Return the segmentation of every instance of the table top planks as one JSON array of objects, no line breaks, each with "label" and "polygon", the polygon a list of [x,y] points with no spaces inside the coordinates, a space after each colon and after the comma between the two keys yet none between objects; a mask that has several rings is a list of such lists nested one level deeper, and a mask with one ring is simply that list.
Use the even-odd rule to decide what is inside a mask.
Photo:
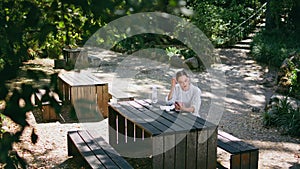
[{"label": "table top planks", "polygon": [[130,101],[122,101],[115,104],[110,104],[110,106],[128,120],[132,121],[136,125],[144,129],[148,132],[153,136],[164,134],[185,133],[193,130],[198,131],[216,126],[204,120],[199,117],[195,116],[190,113],[179,113],[175,111],[170,111],[168,112],[160,109],[158,105],[153,105],[146,100],[136,100]]},{"label": "table top planks", "polygon": [[73,87],[78,86],[89,86],[93,85],[95,86],[100,85],[104,85],[108,83],[102,81],[97,77],[91,73],[85,72],[77,72],[73,71],[71,72],[65,72],[61,73],[58,75],[59,79],[60,79],[69,85]]}]

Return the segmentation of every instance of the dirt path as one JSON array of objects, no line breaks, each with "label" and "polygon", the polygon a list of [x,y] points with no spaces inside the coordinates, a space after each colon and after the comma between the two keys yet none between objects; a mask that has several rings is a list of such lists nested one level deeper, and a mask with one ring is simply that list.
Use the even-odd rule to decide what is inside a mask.
[{"label": "dirt path", "polygon": [[[272,77],[272,73],[265,68],[259,65],[248,56],[246,55],[245,51],[239,50],[221,49],[218,52],[223,63],[215,66],[226,74],[226,97],[223,98],[225,102],[225,109],[220,123],[219,128],[236,136],[247,142],[256,146],[260,149],[259,160],[259,168],[289,168],[293,169],[300,168],[300,139],[282,135],[275,129],[267,129],[262,126],[262,114],[267,98],[272,94],[272,88],[263,84],[266,77]],[[76,130],[86,128],[76,123],[62,123],[58,122],[50,123],[37,123],[32,114],[28,114],[31,118],[31,124],[36,127],[37,132],[40,137],[36,146],[28,143],[28,137],[24,136],[25,143],[21,145],[25,151],[21,152],[31,165],[29,168],[80,168],[81,166],[74,159],[67,157],[67,149],[66,134],[68,130]],[[115,54],[105,54],[109,57],[104,58],[105,65],[96,70],[91,70],[100,78],[111,82],[114,78],[115,74],[110,72],[114,71],[120,60],[114,58]],[[203,91],[203,107],[202,112],[207,111],[207,107],[210,103],[209,82],[205,81],[206,74],[205,73],[198,76],[197,82]],[[50,74],[59,71],[52,69],[53,65],[53,60],[37,60],[29,63],[43,65]],[[229,155],[218,149],[218,161],[225,167],[229,168]],[[150,84],[142,80],[144,75],[141,75],[139,82],[140,88],[134,88],[140,90],[147,91]],[[105,128],[107,125],[107,121],[103,121],[98,130],[105,138],[108,132]],[[162,87],[169,82],[161,82]],[[159,71],[156,69],[152,69],[148,72]],[[140,71],[147,72],[148,71],[144,69]],[[147,96],[147,92],[144,92],[145,96]]]},{"label": "dirt path", "polygon": [[[251,143],[259,148],[259,168],[300,168],[300,160],[299,156],[300,152],[300,140],[292,137],[281,135],[281,133],[275,129],[268,129],[262,126],[262,115],[266,101],[272,94],[272,84],[264,84],[266,78],[273,78],[275,82],[274,74],[269,70],[259,65],[248,56],[247,56],[245,52],[241,50],[220,50],[220,56],[223,61],[221,68],[225,71],[227,83],[227,93],[226,97],[225,110],[219,127],[225,131],[231,133],[247,142]],[[228,168],[228,160],[222,160],[221,163]],[[220,150],[219,155],[220,156],[225,155]]]}]

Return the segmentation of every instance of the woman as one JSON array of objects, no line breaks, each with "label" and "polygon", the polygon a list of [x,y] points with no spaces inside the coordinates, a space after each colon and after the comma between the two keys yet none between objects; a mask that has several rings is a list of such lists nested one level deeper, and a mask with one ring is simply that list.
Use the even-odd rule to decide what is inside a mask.
[{"label": "woman", "polygon": [[186,72],[184,71],[178,71],[176,74],[176,78],[172,78],[171,83],[171,88],[169,93],[166,99],[168,104],[170,105],[175,104],[175,110],[182,111],[190,112],[197,116],[199,116],[199,112],[201,103],[201,90],[197,87],[192,84],[191,85],[190,79]]}]

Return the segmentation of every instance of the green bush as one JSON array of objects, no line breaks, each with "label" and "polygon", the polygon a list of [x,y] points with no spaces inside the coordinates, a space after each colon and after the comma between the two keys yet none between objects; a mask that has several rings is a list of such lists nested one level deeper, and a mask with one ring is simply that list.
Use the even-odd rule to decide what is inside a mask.
[{"label": "green bush", "polygon": [[[278,78],[278,85],[282,88],[286,88],[282,94],[291,94],[289,95],[296,98],[300,98],[300,60],[299,58],[300,44],[299,40],[300,36],[295,32],[290,31],[287,29],[277,29],[277,30],[266,32],[268,31],[263,31],[255,36],[251,45],[251,54],[257,62],[263,63],[269,66],[274,67],[280,71],[282,75],[283,79],[287,79],[288,83],[284,85],[281,82],[281,77]],[[286,65],[282,68],[279,68],[283,65]],[[288,59],[285,61],[283,60]]]},{"label": "green bush", "polygon": [[[225,5],[221,3],[214,3],[206,1],[202,1],[194,5],[194,14],[192,18],[192,22],[200,28],[212,42],[216,46],[223,46],[232,43],[230,35],[232,30],[245,20],[253,13],[253,9],[245,7],[245,5],[239,4],[235,4]],[[248,32],[249,34],[250,30],[247,30]],[[238,38],[243,38],[241,37],[235,37]],[[241,29],[246,29],[245,27]],[[247,26],[249,25],[244,25]],[[246,35],[241,35],[244,36]]]},{"label": "green bush", "polygon": [[257,33],[257,35],[253,38],[253,42],[251,44],[251,55],[258,61],[262,63],[264,63],[271,66],[280,67],[284,59],[290,56],[290,54],[300,49],[299,39],[296,37],[300,37],[294,33],[291,32],[286,30],[275,30],[270,32],[264,31],[260,32],[262,33]]},{"label": "green bush", "polygon": [[295,136],[300,136],[300,107],[298,106],[297,108],[293,108],[288,100],[288,96],[283,99],[279,100],[277,104],[263,114],[263,121],[265,126],[271,126],[279,128],[285,134],[289,134]]},{"label": "green bush", "polygon": [[[300,82],[299,84],[300,80],[300,65],[299,63],[293,64],[295,63],[290,63],[292,64],[291,73],[291,77],[290,75],[291,82],[290,91],[292,96],[298,99],[300,99]],[[300,62],[300,60],[297,61]]]},{"label": "green bush", "polygon": [[5,63],[4,59],[0,58],[0,72],[4,69]]}]

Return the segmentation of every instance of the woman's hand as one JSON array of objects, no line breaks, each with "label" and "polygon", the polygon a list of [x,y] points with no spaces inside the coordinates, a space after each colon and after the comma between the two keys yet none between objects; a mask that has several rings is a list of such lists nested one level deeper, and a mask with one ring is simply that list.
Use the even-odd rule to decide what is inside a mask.
[{"label": "woman's hand", "polygon": [[179,102],[176,101],[175,104],[175,110],[179,111],[183,109],[183,103]]},{"label": "woman's hand", "polygon": [[167,98],[168,100],[168,101],[172,99],[174,90],[175,88],[176,83],[176,79],[174,78],[173,78],[171,80],[171,88]]},{"label": "woman's hand", "polygon": [[176,84],[176,80],[177,79],[173,78],[171,80],[171,89],[174,89]]},{"label": "woman's hand", "polygon": [[185,107],[183,103],[181,102],[177,102],[176,100],[175,105],[175,110],[178,111],[192,112],[193,113],[195,109],[194,109],[193,105],[192,107]]}]

